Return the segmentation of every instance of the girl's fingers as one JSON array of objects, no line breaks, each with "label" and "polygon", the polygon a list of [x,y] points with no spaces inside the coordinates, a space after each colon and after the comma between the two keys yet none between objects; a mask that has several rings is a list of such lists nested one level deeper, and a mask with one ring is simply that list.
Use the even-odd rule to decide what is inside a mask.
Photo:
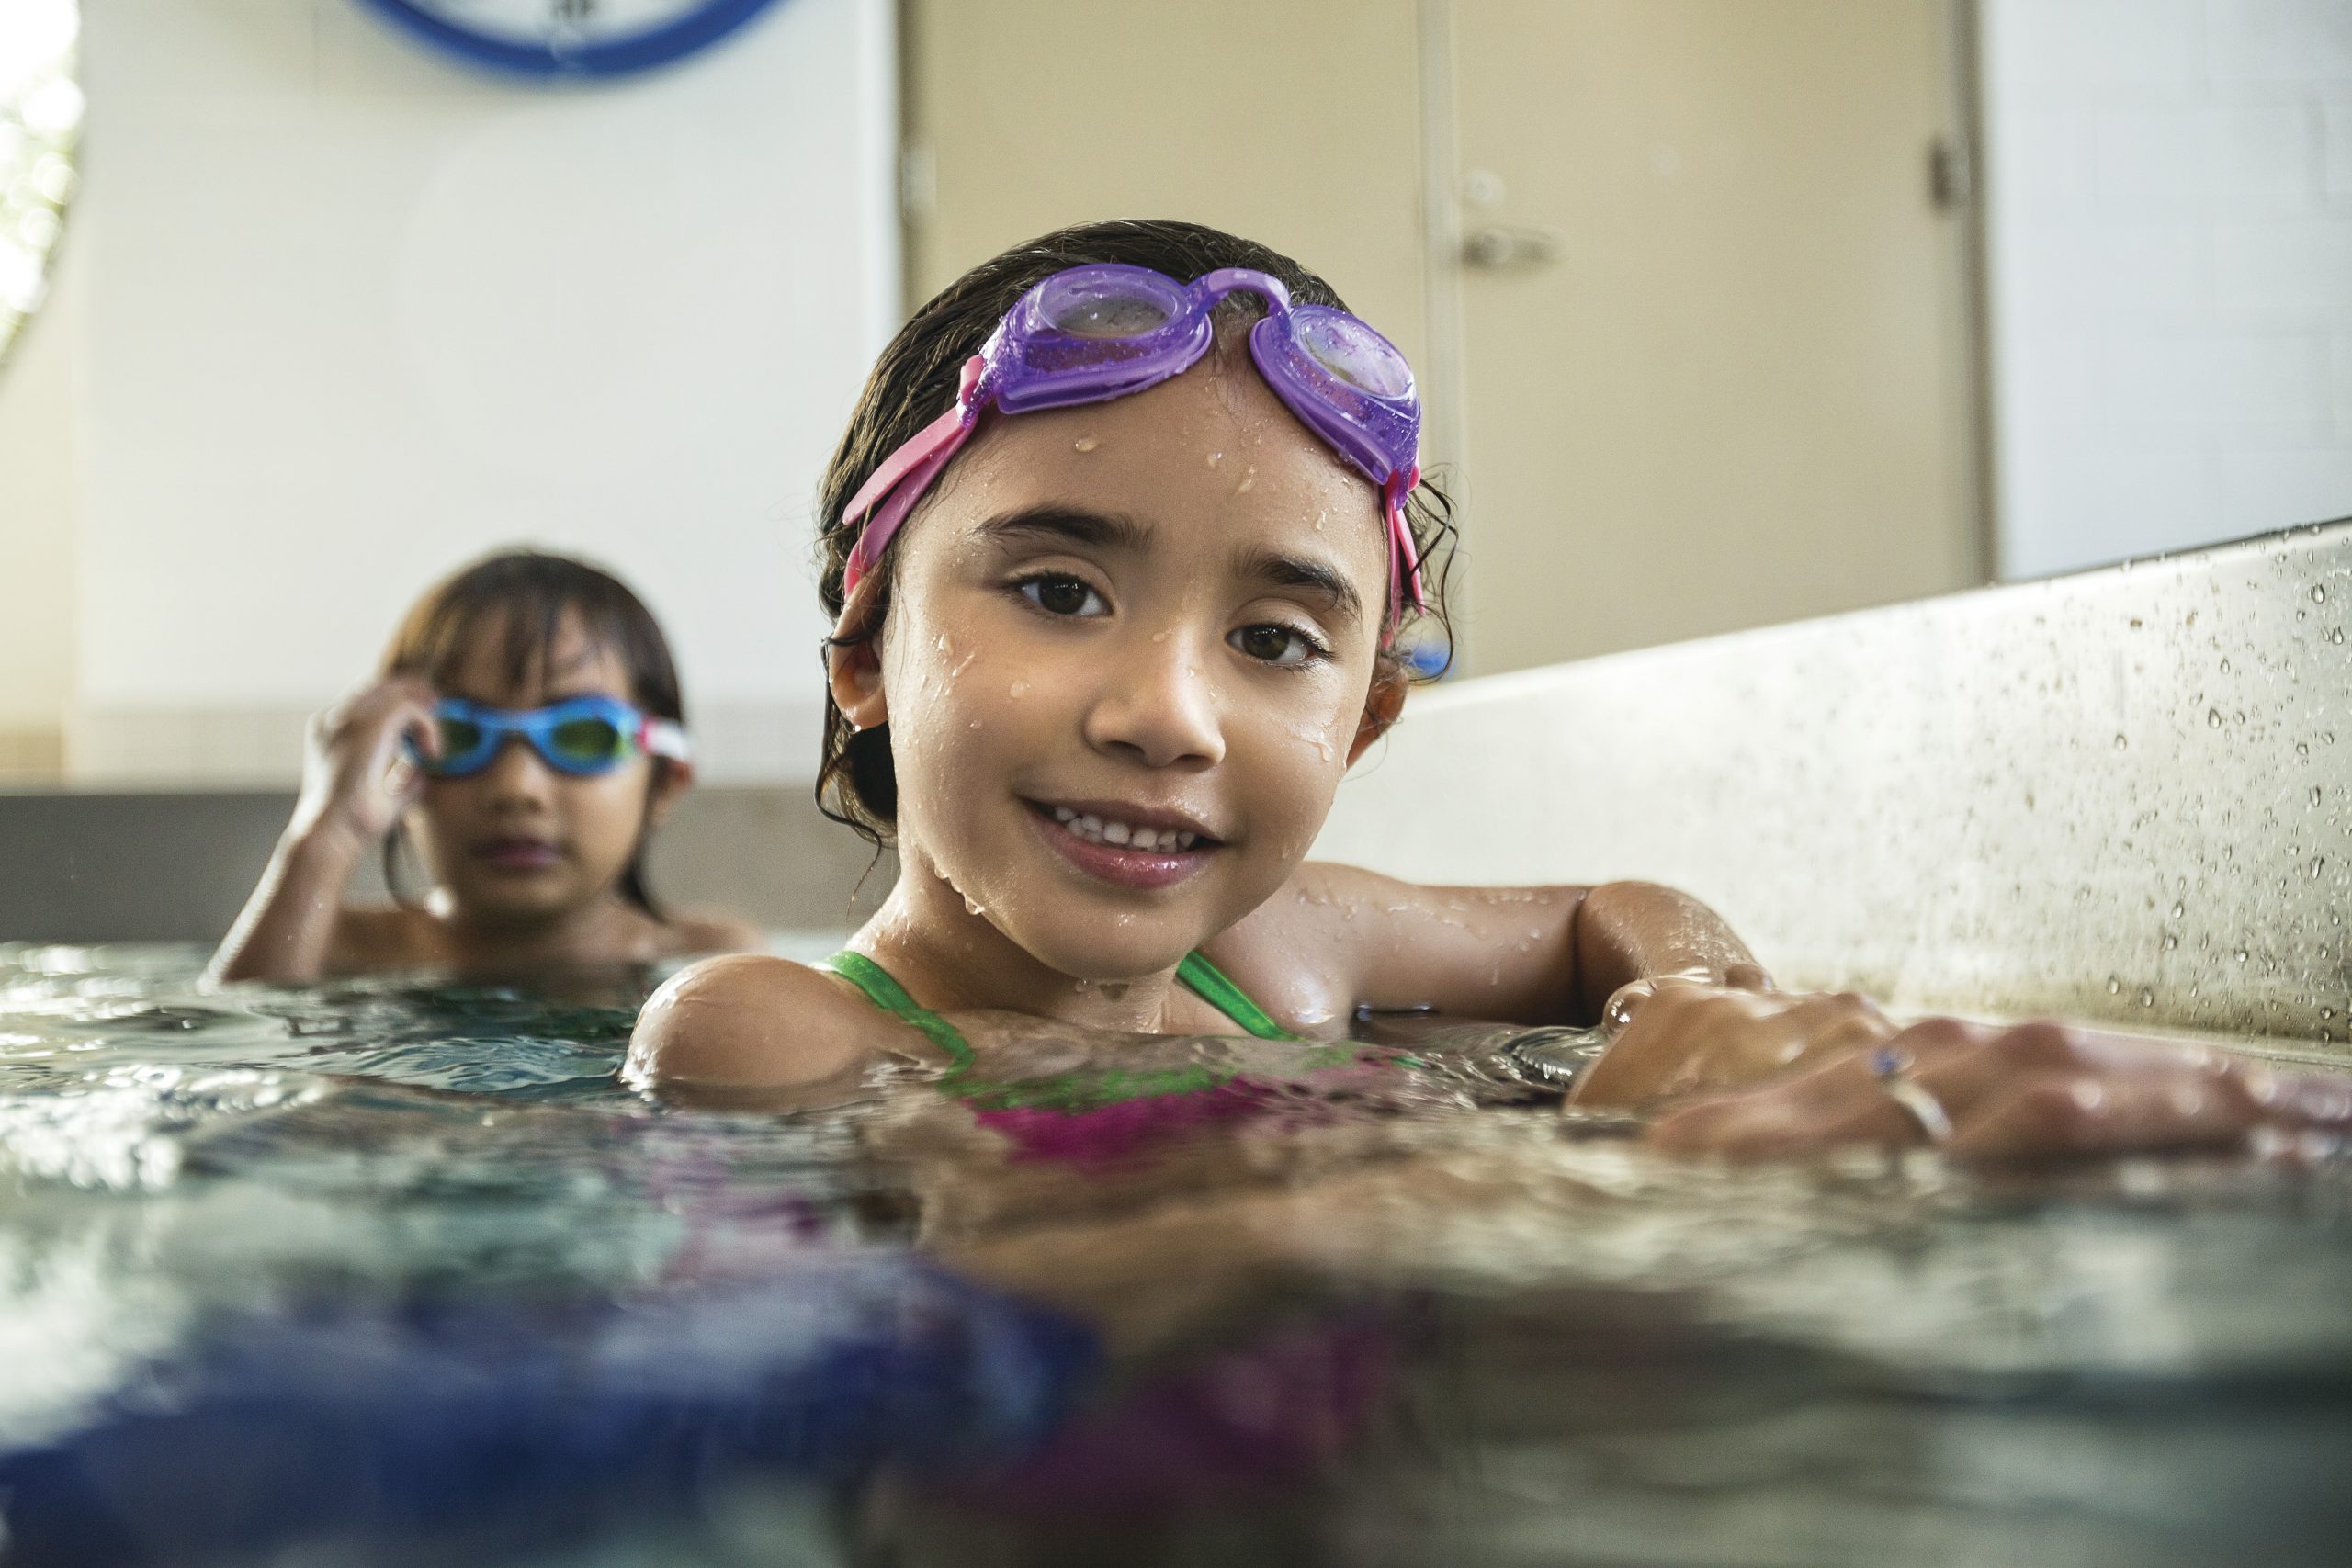
[{"label": "girl's fingers", "polygon": [[2241,1145],[2265,1116],[2236,1078],[2197,1066],[2153,1066],[2130,1074],[2090,1070],[2034,1073],[1987,1095],[1958,1125],[1950,1149],[1960,1157],[1994,1160]]},{"label": "girl's fingers", "polygon": [[2245,1065],[2238,1075],[2250,1099],[2260,1108],[2267,1121],[2292,1128],[2352,1129],[2352,1074],[2284,1071]]},{"label": "girl's fingers", "polygon": [[[1901,1077],[1939,1106],[1952,1128],[1948,1148],[1962,1159],[2003,1160],[2246,1146],[2256,1131],[2321,1134],[2352,1130],[2352,1077],[2272,1071],[2209,1048],[2167,1042],[2141,1042],[2040,1023],[2004,1031],[1939,1019],[1902,1032],[1887,1045],[1905,1059]],[[1770,1084],[1686,1104],[1655,1121],[1650,1141],[1671,1152],[1738,1159],[1786,1157],[1856,1144],[1901,1148],[1929,1142],[1928,1128],[1880,1076],[1875,1051],[1855,1051]]]},{"label": "girl's fingers", "polygon": [[1899,1146],[1924,1140],[1917,1121],[1881,1090],[1860,1053],[1778,1081],[1686,1104],[1658,1117],[1648,1129],[1649,1141],[1670,1153],[1736,1159],[1764,1159],[1799,1156],[1857,1144]]}]

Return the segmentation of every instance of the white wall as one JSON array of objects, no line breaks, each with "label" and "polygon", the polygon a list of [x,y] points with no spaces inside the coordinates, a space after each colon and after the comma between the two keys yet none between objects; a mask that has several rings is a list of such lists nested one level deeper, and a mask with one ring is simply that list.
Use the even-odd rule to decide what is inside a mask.
[{"label": "white wall", "polygon": [[81,510],[73,769],[85,776],[250,776],[291,763],[288,720],[368,671],[401,611],[428,581],[488,547],[522,540],[593,554],[637,584],[672,631],[714,772],[804,774],[812,770],[820,621],[808,582],[808,499],[856,389],[897,315],[894,55],[889,0],[786,0],[713,52],[639,81],[558,89],[479,75],[391,32],[349,0],[101,0],[85,17],[84,189],[68,237],[80,263]]},{"label": "white wall", "polygon": [[1982,0],[2001,575],[2033,576],[2352,513],[2352,0]]}]

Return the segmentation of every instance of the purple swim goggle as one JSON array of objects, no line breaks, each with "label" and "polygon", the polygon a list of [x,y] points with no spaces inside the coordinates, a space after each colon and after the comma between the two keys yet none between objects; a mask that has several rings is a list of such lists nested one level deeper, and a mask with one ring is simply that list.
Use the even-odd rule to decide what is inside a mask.
[{"label": "purple swim goggle", "polygon": [[965,364],[956,404],[884,460],[847,505],[845,522],[872,513],[845,566],[845,594],[874,569],[910,512],[976,429],[981,411],[991,403],[1007,414],[1113,400],[1167,381],[1199,361],[1214,343],[1213,310],[1226,296],[1243,289],[1260,294],[1269,309],[1248,335],[1251,356],[1271,390],[1334,451],[1379,487],[1390,540],[1391,635],[1406,603],[1425,607],[1419,561],[1403,509],[1417,482],[1420,406],[1413,376],[1403,355],[1380,333],[1344,310],[1317,305],[1293,305],[1282,281],[1252,268],[1219,268],[1185,286],[1150,268],[1099,263],[1064,270],[1035,284],[1012,306],[981,351]]}]

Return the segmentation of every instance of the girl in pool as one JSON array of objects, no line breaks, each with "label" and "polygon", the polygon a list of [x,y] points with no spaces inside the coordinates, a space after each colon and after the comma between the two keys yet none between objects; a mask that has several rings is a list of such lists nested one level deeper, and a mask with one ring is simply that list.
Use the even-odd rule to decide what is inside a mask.
[{"label": "girl in pool", "polygon": [[[560,556],[519,551],[488,557],[434,588],[410,613],[387,651],[380,678],[311,721],[302,787],[293,818],[255,891],[211,963],[216,978],[301,982],[326,975],[421,968],[498,972],[654,959],[758,945],[757,933],[739,921],[664,913],[648,892],[642,861],[648,839],[689,784],[691,767],[679,683],[664,635],[637,595],[607,572]],[[388,881],[398,889],[402,845],[413,847],[431,886],[424,898],[376,908],[345,906],[345,888],[362,856],[381,848]]]},{"label": "girl in pool", "polygon": [[840,818],[898,848],[901,876],[883,907],[829,966],[749,956],[715,960],[675,976],[640,1016],[630,1071],[668,1091],[789,1105],[833,1096],[890,1061],[933,1064],[964,1078],[1000,1041],[1087,1039],[1107,1053],[1159,1034],[1334,1041],[1370,1009],[1556,1024],[1614,1014],[1625,1027],[1578,1089],[1589,1102],[1622,1104],[1747,1081],[1813,1061],[1802,1094],[1777,1078],[1739,1108],[1698,1107],[1657,1125],[1679,1147],[1771,1150],[1826,1140],[1939,1141],[1986,1151],[2201,1142],[2352,1113],[2317,1089],[2199,1055],[2137,1052],[2059,1030],[1978,1031],[1945,1020],[1902,1032],[1857,997],[1780,997],[1721,919],[1662,887],[1426,888],[1305,858],[1347,769],[1398,717],[1409,679],[1399,635],[1439,613],[1444,501],[1419,480],[1417,395],[1403,359],[1313,274],[1263,247],[1192,224],[1115,222],[1065,230],[982,264],[921,310],[884,353],[837,452],[820,495],[831,700],[820,786]]}]

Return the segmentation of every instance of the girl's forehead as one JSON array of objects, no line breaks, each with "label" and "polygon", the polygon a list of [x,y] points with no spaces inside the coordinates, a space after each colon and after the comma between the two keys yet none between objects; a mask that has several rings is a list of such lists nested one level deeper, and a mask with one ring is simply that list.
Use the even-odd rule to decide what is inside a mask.
[{"label": "girl's forehead", "polygon": [[1010,511],[1060,505],[1119,515],[1150,525],[1175,525],[1180,539],[1198,546],[1243,544],[1278,535],[1307,542],[1385,592],[1388,547],[1378,490],[1306,427],[1271,391],[1246,360],[1217,355],[1146,392],[1099,403],[1010,416],[991,414],[940,485],[939,506],[971,529]]},{"label": "girl's forehead", "polygon": [[481,612],[460,631],[440,670],[432,674],[436,684],[458,694],[503,706],[530,706],[551,695],[596,691],[628,697],[629,673],[624,658],[608,638],[598,637],[578,607],[565,605],[549,616],[533,615],[517,607],[495,606]]}]

